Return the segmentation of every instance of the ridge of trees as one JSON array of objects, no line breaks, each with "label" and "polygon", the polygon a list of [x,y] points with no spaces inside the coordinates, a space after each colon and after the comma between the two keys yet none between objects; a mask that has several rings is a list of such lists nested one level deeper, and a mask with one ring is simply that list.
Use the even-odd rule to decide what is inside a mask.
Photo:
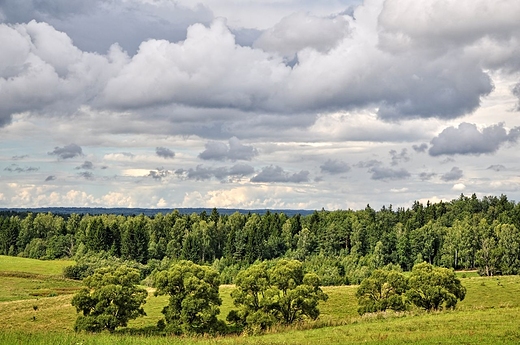
[{"label": "ridge of trees", "polygon": [[68,272],[80,278],[92,273],[88,271],[92,264],[81,258],[109,257],[124,261],[134,261],[148,274],[165,261],[188,260],[198,264],[212,265],[220,274],[223,283],[231,283],[238,272],[257,262],[266,260],[297,259],[301,261],[304,272],[316,272],[323,285],[359,283],[377,269],[391,264],[409,272],[416,263],[424,262],[453,269],[478,269],[482,275],[517,274],[520,270],[520,206],[504,196],[469,197],[462,195],[450,202],[426,203],[414,202],[410,209],[383,207],[377,211],[369,206],[362,210],[316,211],[309,215],[295,215],[290,217],[281,212],[275,212],[223,215],[216,208],[210,213],[204,211],[199,214],[183,215],[176,211],[167,214],[128,216],[106,214],[97,216],[72,214],[68,216],[54,215],[50,213],[26,214],[0,213],[0,254],[43,259],[74,257],[79,264]]}]

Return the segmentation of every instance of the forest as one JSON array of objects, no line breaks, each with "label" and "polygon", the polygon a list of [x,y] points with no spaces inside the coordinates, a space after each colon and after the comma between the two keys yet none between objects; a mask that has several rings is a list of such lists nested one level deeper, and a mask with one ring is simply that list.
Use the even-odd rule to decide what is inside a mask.
[{"label": "forest", "polygon": [[520,270],[520,206],[503,195],[478,198],[475,194],[469,197],[462,194],[450,202],[426,203],[414,202],[411,207],[394,209],[390,206],[375,210],[368,205],[362,210],[316,211],[309,215],[288,216],[282,212],[219,214],[218,210],[184,215],[177,211],[151,216],[94,215],[84,214],[56,215],[49,213],[25,213],[8,211],[0,213],[0,255],[45,259],[73,258],[77,265],[69,267],[65,274],[72,278],[82,279],[109,262],[124,262],[140,270],[143,279],[154,270],[159,270],[178,260],[187,260],[199,264],[211,266],[220,274],[222,283],[232,283],[239,272],[258,262],[276,262],[279,258],[302,261],[304,271],[317,274],[323,285],[358,284],[378,268],[389,267],[409,272],[415,264],[425,262],[438,266],[456,269],[477,269],[482,276],[517,274]]}]

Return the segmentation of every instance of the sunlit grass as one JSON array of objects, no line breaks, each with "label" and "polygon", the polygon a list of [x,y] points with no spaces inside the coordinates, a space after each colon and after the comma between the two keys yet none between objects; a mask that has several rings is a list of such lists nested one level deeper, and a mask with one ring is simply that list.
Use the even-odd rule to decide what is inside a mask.
[{"label": "sunlit grass", "polygon": [[47,275],[57,275],[62,276],[63,268],[74,264],[74,261],[66,260],[49,260],[49,261],[7,256],[0,255],[0,271],[12,271],[29,273]]}]

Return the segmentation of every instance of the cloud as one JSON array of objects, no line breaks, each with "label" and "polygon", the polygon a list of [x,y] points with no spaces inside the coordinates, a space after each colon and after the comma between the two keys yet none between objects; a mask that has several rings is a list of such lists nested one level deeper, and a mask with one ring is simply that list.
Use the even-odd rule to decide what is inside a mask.
[{"label": "cloud", "polygon": [[320,168],[322,173],[335,174],[339,174],[348,172],[351,169],[348,163],[341,161],[328,159],[324,164],[320,166]]},{"label": "cloud", "polygon": [[170,159],[175,157],[175,153],[171,150],[167,148],[163,147],[156,147],[156,155],[163,158]]},{"label": "cloud", "polygon": [[26,167],[21,167],[16,164],[11,164],[11,165],[5,168],[4,167],[4,171],[21,173],[24,172],[34,172],[39,170],[39,168],[37,167],[30,167],[32,166]]},{"label": "cloud", "polygon": [[229,171],[229,175],[232,176],[242,176],[242,177],[250,175],[254,173],[254,169],[252,166],[245,164],[236,164],[230,168]]},{"label": "cloud", "polygon": [[401,162],[408,162],[410,159],[409,155],[408,157],[408,152],[406,148],[403,148],[400,153],[396,153],[398,152],[395,150],[390,150],[389,153],[391,157],[391,165],[394,166],[398,165]]},{"label": "cloud", "polygon": [[53,175],[48,176],[45,180],[46,182],[48,181],[52,181],[57,179],[57,177]]},{"label": "cloud", "polygon": [[58,156],[59,159],[68,159],[76,157],[81,156],[83,155],[82,148],[76,144],[72,143],[73,144],[66,145],[63,147],[56,147],[53,151],[48,153],[49,155],[53,155]]},{"label": "cloud", "polygon": [[516,111],[520,111],[520,83],[517,83],[512,89],[512,94],[518,98],[518,101],[516,105]]},{"label": "cloud", "polygon": [[10,157],[14,160],[21,160],[29,157],[29,155],[17,155]]},{"label": "cloud", "polygon": [[204,180],[208,180],[214,177],[219,180],[231,179],[229,180],[232,181],[237,178],[241,178],[250,175],[254,173],[254,169],[252,166],[245,164],[236,164],[229,168],[227,167],[219,167],[215,168],[211,167],[205,167],[199,164],[195,169],[191,168],[186,170],[184,169],[179,169],[175,171],[175,175],[181,176],[187,179],[195,180],[200,181]]},{"label": "cloud", "polygon": [[[487,17],[464,2],[440,8],[431,3],[426,6],[403,4],[394,0],[367,2],[355,9],[353,16],[307,14],[303,11],[287,16],[271,28],[264,30],[254,47],[239,46],[233,32],[223,18],[215,19],[208,7],[163,1],[100,1],[85,7],[85,0],[78,1],[76,5],[54,4],[49,1],[27,1],[23,7],[11,0],[4,14],[6,24],[0,24],[2,41],[0,112],[0,127],[9,124],[14,114],[26,112],[40,116],[73,115],[84,109],[107,112],[114,116],[125,114],[128,123],[109,127],[104,130],[119,133],[147,130],[153,132],[168,131],[157,123],[175,124],[175,133],[210,138],[241,135],[240,129],[261,123],[268,132],[280,128],[281,118],[289,129],[312,126],[319,113],[375,108],[380,119],[391,121],[437,117],[451,119],[471,113],[479,107],[482,97],[494,90],[490,74],[498,70],[516,74],[520,68],[513,42],[519,38],[511,13],[519,6],[513,1],[504,1],[494,5],[492,13]],[[78,38],[75,26],[83,28],[83,36],[96,40],[111,40],[102,50],[87,48]],[[183,23],[182,34],[175,37],[150,33],[168,31],[176,21]],[[296,52],[298,58],[291,67],[279,53]],[[457,26],[445,31],[444,22],[458,17]],[[112,32],[133,41],[134,51]],[[474,17],[485,20],[484,28],[475,28]],[[421,18],[420,31],[411,30],[416,18]],[[46,23],[34,21],[22,23],[29,18],[54,21]],[[100,13],[111,17],[99,25]],[[90,35],[88,30],[100,30],[97,35]],[[489,41],[493,49],[484,46],[483,41]],[[488,55],[496,56],[492,62],[485,59]],[[408,10],[398,12],[404,5]]]},{"label": "cloud", "polygon": [[318,17],[302,12],[298,12],[285,17],[281,21],[271,28],[263,32],[261,36],[255,41],[253,46],[267,51],[280,53],[278,54],[291,58],[298,52],[304,49],[313,49],[322,53],[326,53],[337,45],[349,32],[349,26],[348,22],[343,16],[325,17]]},{"label": "cloud", "polygon": [[153,170],[149,171],[148,177],[151,177],[156,180],[161,180],[166,177],[167,177],[173,173],[169,170],[165,169],[162,167],[155,170]]},{"label": "cloud", "polygon": [[501,171],[506,170],[506,167],[503,165],[500,164],[496,165],[492,165],[487,168],[487,170],[492,170],[497,172]]},{"label": "cloud", "polygon": [[85,161],[84,163],[74,169],[78,170],[83,169],[90,170],[94,169],[94,164],[90,161]]},{"label": "cloud", "polygon": [[92,180],[94,179],[94,175],[93,173],[89,171],[84,171],[86,172],[81,172],[77,174],[81,177],[82,177],[87,180]]},{"label": "cloud", "polygon": [[436,177],[436,173],[431,173],[433,172],[427,173],[428,172],[423,172],[419,174],[419,178],[423,181],[432,179],[435,175]]},{"label": "cloud", "polygon": [[270,182],[281,182],[300,183],[309,181],[309,172],[304,170],[297,173],[291,174],[285,171],[279,166],[274,166],[273,165],[262,168],[261,172],[251,178],[251,182],[269,183]]},{"label": "cloud", "polygon": [[205,150],[199,154],[199,158],[206,160],[216,160],[220,161],[225,160],[229,160],[233,161],[240,160],[251,160],[254,156],[258,155],[258,150],[251,146],[243,145],[237,137],[233,137],[229,139],[229,146],[223,143],[217,142],[209,142],[205,144]]},{"label": "cloud", "polygon": [[507,132],[503,123],[485,127],[480,131],[475,124],[465,123],[460,123],[458,128],[452,127],[445,128],[438,136],[432,139],[429,154],[432,156],[461,154],[462,155],[475,155],[495,153],[501,145],[507,142],[516,142],[520,132],[520,127],[516,127]]},{"label": "cloud", "polygon": [[441,180],[445,181],[446,182],[458,180],[463,177],[463,171],[458,167],[453,167],[450,171],[446,173],[441,176]]},{"label": "cloud", "polygon": [[27,22],[33,19],[48,22],[59,30],[66,31],[80,48],[87,51],[106,52],[113,43],[117,42],[129,52],[135,53],[140,43],[150,38],[178,41],[184,39],[186,35],[186,28],[190,25],[196,23],[209,24],[213,18],[212,11],[202,5],[183,6],[179,3],[170,1],[82,0],[69,1],[65,0],[4,0],[1,11],[4,15],[6,22],[11,24]]},{"label": "cloud", "polygon": [[414,145],[412,146],[413,150],[419,153],[424,153],[428,149],[428,145],[425,143],[423,143],[419,145]]},{"label": "cloud", "polygon": [[462,183],[458,183],[454,185],[453,185],[452,189],[456,191],[461,191],[465,189],[467,187]]},{"label": "cloud", "polygon": [[369,160],[367,161],[361,161],[355,164],[356,167],[361,168],[370,168],[377,167],[383,164],[382,163],[382,162],[378,160]]},{"label": "cloud", "polygon": [[369,169],[369,172],[372,173],[371,180],[399,180],[408,178],[412,175],[408,171],[402,168],[398,170],[390,168],[376,166]]}]

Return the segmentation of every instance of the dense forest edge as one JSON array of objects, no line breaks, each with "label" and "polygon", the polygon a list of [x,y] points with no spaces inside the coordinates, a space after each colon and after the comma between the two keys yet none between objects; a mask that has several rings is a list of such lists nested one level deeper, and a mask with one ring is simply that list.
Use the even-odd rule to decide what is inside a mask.
[{"label": "dense forest edge", "polygon": [[82,278],[101,265],[100,260],[131,262],[144,278],[154,270],[169,266],[174,260],[188,260],[198,264],[211,266],[220,274],[222,283],[232,283],[238,273],[256,262],[283,259],[296,259],[302,261],[304,271],[317,274],[324,285],[358,284],[376,269],[388,266],[409,272],[416,263],[426,262],[438,266],[456,269],[476,269],[482,275],[518,274],[520,267],[520,205],[504,196],[486,196],[480,199],[474,194],[470,198],[462,194],[451,202],[426,203],[414,202],[411,208],[382,207],[379,211],[368,206],[362,210],[315,211],[311,214],[289,216],[282,212],[220,214],[217,209],[182,215],[178,210],[165,214],[124,216],[113,214],[92,215],[75,213],[63,215],[40,213],[5,211],[0,213],[0,254],[41,259],[73,258],[78,264],[67,273],[72,277]]},{"label": "dense forest edge", "polygon": [[[73,264],[62,269],[64,277],[83,281],[84,286],[71,300],[79,314],[74,327],[76,331],[98,332],[127,326],[128,321],[147,314],[143,308],[149,293],[142,285],[153,288],[155,295],[168,295],[169,303],[161,310],[165,317],[158,322],[153,331],[171,334],[226,334],[230,332],[263,332],[278,324],[287,325],[306,319],[315,320],[320,314],[318,304],[329,299],[320,286],[360,284],[356,293],[359,314],[392,311],[401,312],[409,310],[411,305],[427,311],[454,309],[458,301],[464,300],[467,291],[453,269],[475,270],[482,276],[518,274],[520,264],[520,205],[504,196],[478,198],[474,193],[470,198],[461,194],[460,198],[447,202],[421,204],[415,201],[410,209],[383,207],[377,211],[368,206],[362,210],[315,211],[307,215],[279,212],[222,214],[217,209],[184,215],[177,210],[164,214],[147,215],[87,214],[62,214],[7,211],[0,213],[0,255],[48,260],[72,259]],[[231,310],[224,321],[218,318],[222,301],[218,291],[221,283],[235,285],[231,295],[235,309]]]}]

